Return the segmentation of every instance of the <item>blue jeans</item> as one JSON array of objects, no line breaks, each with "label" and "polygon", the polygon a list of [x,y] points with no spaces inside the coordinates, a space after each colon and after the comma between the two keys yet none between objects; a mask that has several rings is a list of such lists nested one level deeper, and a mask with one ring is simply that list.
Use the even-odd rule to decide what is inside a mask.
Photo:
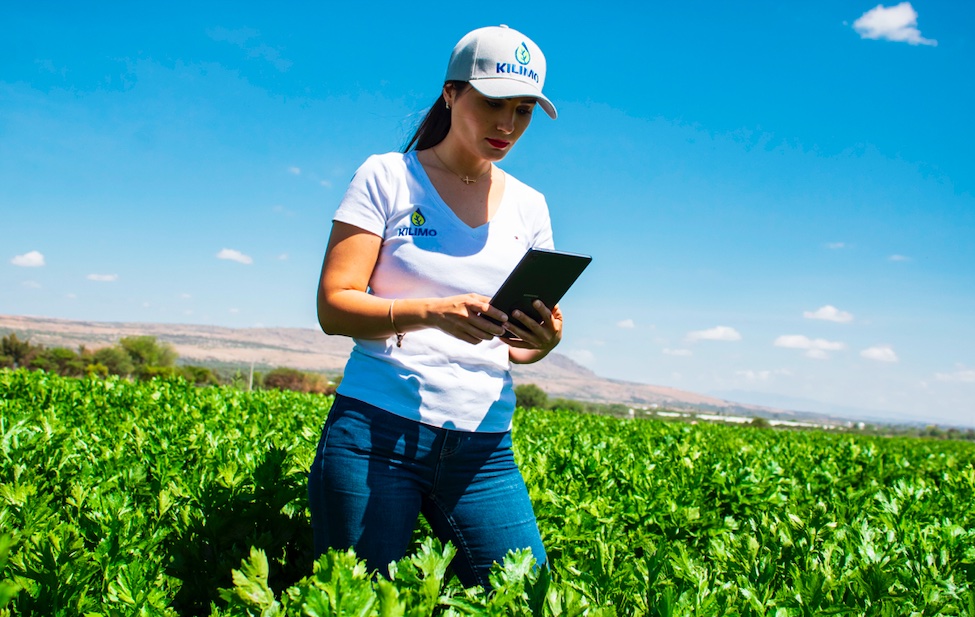
[{"label": "blue jeans", "polygon": [[386,574],[388,564],[405,556],[421,511],[439,539],[451,542],[459,549],[451,567],[464,585],[490,587],[487,576],[494,562],[501,562],[509,550],[530,548],[538,564],[544,564],[546,557],[527,490],[511,451],[511,433],[477,433],[431,427],[393,414],[357,400],[337,395],[325,424],[309,478],[309,495],[316,556],[330,548],[343,549],[353,547],[369,568]]}]

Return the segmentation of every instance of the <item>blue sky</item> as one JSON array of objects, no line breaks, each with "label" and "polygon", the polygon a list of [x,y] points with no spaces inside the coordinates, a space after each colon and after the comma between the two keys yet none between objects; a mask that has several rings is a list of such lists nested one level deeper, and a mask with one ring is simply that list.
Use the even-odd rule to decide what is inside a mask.
[{"label": "blue sky", "polygon": [[609,4],[438,6],[416,12],[409,3],[370,3],[367,15],[347,3],[214,4],[19,3],[0,12],[0,313],[90,320],[315,327],[314,293],[331,217],[353,172],[369,154],[399,149],[439,89],[450,50],[464,32],[504,22],[532,37],[549,59],[546,92],[560,110],[558,121],[539,115],[502,167],[548,196],[558,247],[594,255],[594,263],[562,303],[567,319],[562,352],[606,377],[664,385],[751,402],[830,411],[864,409],[884,418],[975,424],[975,119],[975,4],[921,0],[884,6],[866,2]]}]

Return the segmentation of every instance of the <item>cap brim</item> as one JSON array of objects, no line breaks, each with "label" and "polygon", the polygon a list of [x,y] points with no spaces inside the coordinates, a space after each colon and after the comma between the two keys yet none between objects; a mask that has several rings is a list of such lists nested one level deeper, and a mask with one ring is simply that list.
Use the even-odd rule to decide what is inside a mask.
[{"label": "cap brim", "polygon": [[485,96],[492,98],[516,98],[523,97],[536,99],[539,106],[541,106],[548,116],[553,119],[557,119],[557,111],[551,101],[538,90],[521,81],[503,78],[482,78],[480,79],[472,79],[468,82],[479,92]]}]

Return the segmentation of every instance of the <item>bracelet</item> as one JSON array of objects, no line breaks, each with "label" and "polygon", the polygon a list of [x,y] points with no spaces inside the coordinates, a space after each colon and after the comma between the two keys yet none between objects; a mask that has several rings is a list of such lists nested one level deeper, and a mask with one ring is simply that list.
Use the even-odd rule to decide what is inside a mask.
[{"label": "bracelet", "polygon": [[397,338],[397,347],[401,347],[402,343],[405,333],[401,333],[395,322],[394,311],[394,305],[397,299],[394,299],[390,302],[388,314],[390,322],[395,333]]}]

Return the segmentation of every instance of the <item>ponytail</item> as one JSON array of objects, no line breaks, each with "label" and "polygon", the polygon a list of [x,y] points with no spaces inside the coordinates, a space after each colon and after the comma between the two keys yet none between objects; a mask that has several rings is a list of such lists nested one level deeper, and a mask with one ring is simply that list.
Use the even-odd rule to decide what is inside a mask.
[{"label": "ponytail", "polygon": [[[442,90],[440,95],[430,108],[403,150],[404,154],[412,150],[421,151],[434,147],[444,139],[450,130],[451,122],[451,112],[446,108],[446,104]],[[451,86],[459,95],[469,87],[469,82],[453,81],[445,82],[445,86]]]}]

